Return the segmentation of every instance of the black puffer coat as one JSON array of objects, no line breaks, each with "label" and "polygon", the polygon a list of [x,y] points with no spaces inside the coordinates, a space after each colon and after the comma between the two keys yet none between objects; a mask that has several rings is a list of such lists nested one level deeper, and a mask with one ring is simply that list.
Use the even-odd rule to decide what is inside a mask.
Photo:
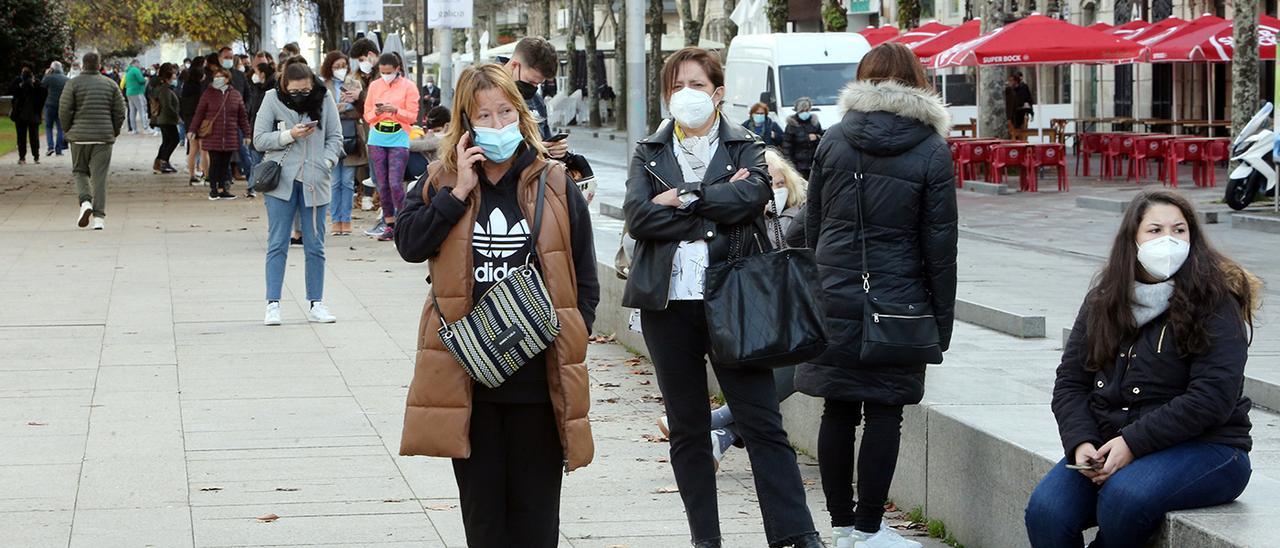
[{"label": "black puffer coat", "polygon": [[860,362],[864,296],[862,277],[858,188],[853,176],[860,169],[864,175],[867,255],[873,293],[887,302],[931,302],[944,351],[951,339],[957,278],[957,206],[950,151],[943,137],[949,132],[950,119],[940,98],[930,92],[893,83],[853,82],[842,92],[841,107],[846,113],[842,121],[828,130],[818,149],[809,183],[806,225],[806,242],[814,249],[821,274],[830,344],[824,355],[797,368],[796,387],[806,394],[839,400],[901,405],[918,403],[923,396],[925,364],[905,368]]},{"label": "black puffer coat", "polygon": [[[784,154],[804,177],[809,177],[815,153],[824,132],[816,116],[811,116],[808,121],[800,121],[796,115],[792,115],[787,119],[782,141],[782,149]],[[818,138],[810,138],[811,134]]]},{"label": "black puffer coat", "polygon": [[1249,452],[1252,446],[1249,415],[1251,400],[1243,395],[1244,371],[1248,355],[1248,335],[1238,302],[1224,302],[1210,315],[1202,319],[1210,339],[1209,349],[1198,355],[1182,355],[1165,313],[1141,327],[1136,338],[1117,349],[1115,361],[1096,371],[1086,371],[1088,312],[1082,307],[1066,345],[1054,387],[1052,405],[1067,459],[1073,459],[1076,446],[1088,442],[1099,447],[1121,434],[1136,458],[1188,441],[1223,444]]}]

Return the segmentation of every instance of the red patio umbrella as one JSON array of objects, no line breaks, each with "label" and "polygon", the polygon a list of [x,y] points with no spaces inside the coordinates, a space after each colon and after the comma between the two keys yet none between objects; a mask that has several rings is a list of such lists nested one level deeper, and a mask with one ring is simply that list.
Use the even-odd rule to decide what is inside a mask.
[{"label": "red patio umbrella", "polygon": [[1190,22],[1176,17],[1169,17],[1146,27],[1125,38],[1139,43],[1148,46],[1182,31]]},{"label": "red patio umbrella", "polygon": [[1100,22],[1092,24],[1086,27],[1087,28],[1104,32],[1108,31],[1114,28],[1114,26],[1104,22]]},{"label": "red patio umbrella", "polygon": [[938,68],[933,62],[935,56],[959,44],[976,39],[981,33],[981,20],[973,19],[959,26],[947,31],[943,32],[932,38],[927,40],[908,45],[920,59],[926,68]]},{"label": "red patio umbrella", "polygon": [[900,31],[896,26],[890,25],[886,25],[881,27],[867,27],[858,33],[866,38],[869,44],[873,47],[882,43],[890,40],[899,36]]},{"label": "red patio umbrella", "polygon": [[1140,20],[1134,20],[1108,30],[1106,32],[1113,35],[1128,39],[1134,34],[1143,30],[1150,26],[1150,23]]},{"label": "red patio umbrella", "polygon": [[[1217,17],[1207,16],[1196,20],[1185,29],[1151,45],[1150,49],[1152,62],[1169,62],[1188,61],[1211,62],[1231,62],[1234,50],[1233,43],[1233,26],[1231,21],[1224,20],[1212,21]],[[1276,39],[1280,31],[1280,19],[1263,14],[1258,19],[1259,60],[1274,60],[1276,56]],[[1196,24],[1208,17],[1213,17],[1204,24]]]},{"label": "red patio umbrella", "polygon": [[953,29],[954,27],[936,22],[937,21],[931,21],[908,31],[894,38],[889,41],[901,43],[908,46],[929,40],[945,32]]}]

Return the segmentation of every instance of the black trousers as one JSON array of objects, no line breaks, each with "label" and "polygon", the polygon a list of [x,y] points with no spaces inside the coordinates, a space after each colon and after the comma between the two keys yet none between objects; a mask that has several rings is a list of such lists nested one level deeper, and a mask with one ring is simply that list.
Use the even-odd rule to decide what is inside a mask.
[{"label": "black trousers", "polygon": [[162,136],[162,142],[157,155],[156,159],[168,164],[172,154],[176,149],[180,140],[177,127],[176,125],[168,124],[156,126],[160,129]]},{"label": "black trousers", "polygon": [[208,167],[208,179],[211,189],[226,189],[232,181],[231,171],[231,157],[237,153],[234,151],[209,151],[210,164]]},{"label": "black trousers", "polygon": [[560,496],[564,456],[551,404],[502,404],[474,400],[470,428],[471,458],[453,460],[468,546],[472,548],[505,548],[517,546],[532,548],[554,548],[558,545]]},{"label": "black trousers", "polygon": [[[853,526],[859,531],[873,533],[879,530],[898,457],[903,406],[826,399],[819,433],[818,456],[823,489],[833,528]],[[865,424],[861,448],[855,456],[855,430],[865,415]],[[857,500],[855,509],[853,487],[855,460],[857,473]]]},{"label": "black trousers", "polygon": [[25,160],[27,155],[28,145],[28,141],[33,157],[38,159],[39,155],[39,122],[19,122],[15,121],[15,125],[17,137],[17,143],[20,159]]},{"label": "black trousers", "polygon": [[[710,415],[708,407],[708,386],[705,366],[708,347],[707,325],[702,301],[671,301],[666,311],[641,311],[643,337],[653,358],[658,383],[664,399],[670,433],[671,464],[695,542],[720,538],[715,466],[710,439]],[[745,444],[751,463],[767,539],[772,547],[815,531],[794,451],[782,426],[773,373],[766,370],[737,370],[715,367],[714,371],[733,413],[736,427]]]}]

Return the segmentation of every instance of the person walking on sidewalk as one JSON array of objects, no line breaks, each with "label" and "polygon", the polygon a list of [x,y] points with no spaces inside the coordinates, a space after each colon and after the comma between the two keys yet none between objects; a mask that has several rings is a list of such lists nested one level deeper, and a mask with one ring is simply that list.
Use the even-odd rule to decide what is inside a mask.
[{"label": "person walking on sidewalk", "polygon": [[[817,150],[809,182],[805,233],[808,246],[814,250],[819,268],[830,338],[826,353],[797,367],[796,384],[800,392],[825,399],[819,434],[818,454],[822,483],[837,548],[920,548],[920,544],[902,537],[883,522],[884,508],[897,463],[904,406],[918,403],[923,398],[926,363],[895,365],[862,358],[863,311],[871,294],[877,302],[915,303],[915,309],[931,308],[936,329],[939,351],[947,351],[952,335],[957,278],[957,207],[950,153],[945,139],[950,129],[950,118],[942,101],[932,90],[915,55],[902,44],[888,43],[873,48],[858,66],[857,79],[842,91],[839,105],[845,117],[830,129]],[[855,428],[864,425],[862,446],[856,449]],[[853,487],[855,461],[857,468],[856,506]]]},{"label": "person walking on sidewalk", "polygon": [[[430,262],[433,297],[423,310],[415,373],[408,393],[400,454],[452,457],[468,546],[550,548],[558,546],[562,476],[591,463],[594,452],[588,415],[590,399],[585,356],[599,298],[590,211],[561,164],[547,159],[535,121],[521,99],[514,82],[498,64],[481,64],[465,68],[459,76],[451,125],[441,145],[441,160],[432,164],[423,182],[412,185],[394,234],[397,250],[407,262]],[[491,287],[525,264],[534,264],[542,275],[561,328],[550,347],[519,367],[514,375],[494,389],[474,382],[444,346],[438,333],[442,321],[458,321]]]},{"label": "person walking on sidewalk", "polygon": [[417,86],[402,76],[402,63],[398,54],[385,52],[379,59],[378,69],[381,77],[371,83],[364,105],[364,119],[369,126],[368,148],[373,177],[377,186],[387,227],[377,240],[388,241],[393,240],[396,214],[403,206],[404,194],[404,175],[409,153],[409,128],[416,120],[418,115],[419,95]]},{"label": "person walking on sidewalk", "polygon": [[795,113],[786,119],[786,126],[781,144],[784,154],[803,176],[808,176],[812,167],[814,154],[818,147],[824,132],[818,119],[813,116],[811,99],[807,97],[801,97],[794,105]]},{"label": "person walking on sidewalk", "polygon": [[333,205],[332,210],[333,236],[344,236],[352,234],[351,215],[354,197],[356,165],[347,162],[347,158],[358,149],[357,127],[363,111],[356,105],[363,85],[350,71],[349,58],[339,50],[328,53],[321,67],[321,75],[330,97],[336,101],[341,122],[344,146],[344,158],[334,165],[332,172],[332,183]]},{"label": "person walking on sidewalk", "polygon": [[264,160],[281,164],[279,186],[263,194],[268,216],[268,230],[266,264],[266,310],[264,325],[281,325],[280,301],[291,232],[295,218],[300,219],[305,257],[306,294],[309,305],[307,317],[310,322],[333,323],[336,319],[323,303],[325,258],[324,241],[326,208],[331,199],[330,173],[342,155],[342,135],[336,104],[328,95],[324,86],[305,63],[292,63],[284,67],[277,89],[266,92],[252,132],[254,147],[264,153]]},{"label": "person walking on sidewalk", "polygon": [[100,55],[88,52],[82,59],[83,72],[66,85],[59,103],[60,122],[65,131],[70,145],[79,203],[78,227],[87,227],[92,214],[94,230],[105,229],[107,180],[113,147],[126,117],[126,107],[117,85],[99,72]]},{"label": "person walking on sidewalk", "polygon": [[[643,335],[651,353],[668,420],[672,468],[687,515],[693,544],[701,548],[722,546],[705,365],[710,343],[703,297],[706,268],[729,259],[731,232],[762,217],[766,203],[772,198],[762,144],[740,124],[726,119],[717,111],[725,93],[724,71],[717,55],[693,46],[673,53],[664,64],[659,80],[673,119],[665,120],[654,134],[640,141],[630,164],[624,207],[627,226],[637,245],[623,298],[623,307],[639,309]],[[769,546],[821,547],[808,507],[795,453],[783,427],[772,371],[731,369],[715,366],[714,371],[729,404],[749,454]]]},{"label": "person walking on sidewalk", "polygon": [[1251,400],[1242,394],[1255,314],[1262,295],[1261,281],[1211,245],[1192,203],[1176,191],[1156,190],[1139,194],[1127,208],[1107,260],[1086,297],[1066,343],[1054,386],[1052,405],[1065,455],[1040,482],[1031,496],[1024,514],[1028,538],[1034,548],[1081,547],[1083,530],[1098,526],[1092,547],[1146,546],[1163,523],[1166,512],[1224,504],[1236,499],[1245,489],[1251,476]]},{"label": "person walking on sidewalk", "polygon": [[39,127],[46,96],[39,82],[35,80],[31,67],[23,64],[19,77],[12,84],[9,91],[13,99],[9,115],[15,126],[19,155],[19,164],[25,164],[29,144],[34,163],[38,164],[40,159],[39,150]]},{"label": "person walking on sidewalk", "polygon": [[162,142],[153,166],[153,172],[166,174],[178,172],[170,163],[171,155],[178,146],[179,138],[179,99],[173,87],[176,82],[176,66],[169,62],[161,66],[158,76],[158,82],[152,92],[157,105],[155,124],[162,134]]},{"label": "person walking on sidewalk", "polygon": [[124,93],[127,100],[129,125],[131,134],[141,134],[147,131],[149,127],[147,98],[145,94],[147,82],[141,68],[141,62],[137,59],[133,59],[125,74],[124,83]]},{"label": "person walking on sidewalk", "polygon": [[192,123],[201,98],[208,84],[205,67],[206,59],[198,56],[191,60],[191,64],[186,73],[186,77],[182,82],[180,97],[180,117],[186,132],[187,152],[187,167],[191,185],[195,186],[203,183],[204,173],[196,171],[199,168],[208,169],[209,163],[208,155],[203,149],[199,138],[195,133],[196,129]]},{"label": "person walking on sidewalk", "polygon": [[59,120],[58,105],[63,91],[68,80],[67,76],[63,74],[63,66],[61,62],[54,60],[40,83],[46,94],[46,98],[44,106],[44,115],[46,134],[47,155],[56,155],[61,156],[67,148],[65,134]]},{"label": "person walking on sidewalk", "polygon": [[230,72],[221,66],[213,66],[211,70],[212,77],[210,85],[202,95],[194,116],[188,138],[199,137],[202,149],[209,153],[209,164],[208,177],[210,189],[209,200],[233,200],[237,197],[229,191],[232,182],[231,159],[241,146],[240,135],[251,135],[246,109],[241,94],[230,86]]}]

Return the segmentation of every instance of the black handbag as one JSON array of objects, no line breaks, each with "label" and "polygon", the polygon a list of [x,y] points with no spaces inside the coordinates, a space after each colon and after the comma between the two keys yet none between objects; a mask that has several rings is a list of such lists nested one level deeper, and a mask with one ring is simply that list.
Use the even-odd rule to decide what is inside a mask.
[{"label": "black handbag", "polygon": [[940,364],[943,360],[939,332],[932,306],[929,302],[909,303],[895,303],[886,301],[873,294],[866,250],[864,179],[860,156],[855,160],[857,168],[853,176],[857,186],[858,224],[861,246],[862,278],[865,297],[863,306],[862,343],[860,354],[860,363],[875,365],[896,366],[918,366],[922,364]]},{"label": "black handbag", "polygon": [[354,155],[359,149],[357,119],[344,118],[340,120],[342,129],[343,141],[343,150],[345,155]]},{"label": "black handbag", "polygon": [[264,193],[275,190],[278,186],[282,167],[279,162],[272,160],[267,160],[261,162],[252,168],[250,183],[254,191]]},{"label": "black handbag", "polygon": [[782,243],[779,248],[766,251],[760,240],[761,230],[757,224],[750,225],[755,231],[754,237],[762,252],[743,257],[743,225],[738,225],[731,234],[731,250],[729,260],[708,267],[705,278],[704,305],[709,334],[710,360],[714,365],[738,369],[770,369],[794,365],[817,357],[825,351],[828,339],[820,291],[815,281],[820,279],[812,249],[787,248],[779,224],[775,219],[774,226]]}]

